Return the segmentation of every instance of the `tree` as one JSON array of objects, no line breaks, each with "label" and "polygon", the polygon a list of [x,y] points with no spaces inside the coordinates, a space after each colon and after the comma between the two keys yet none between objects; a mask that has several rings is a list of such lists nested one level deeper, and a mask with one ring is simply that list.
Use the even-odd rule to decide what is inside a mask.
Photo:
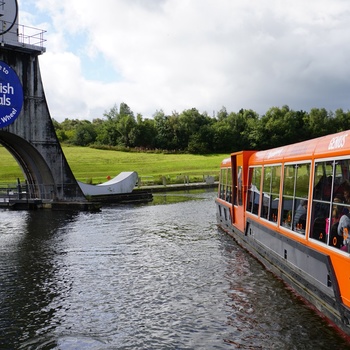
[{"label": "tree", "polygon": [[217,113],[216,117],[219,122],[224,120],[228,117],[228,113],[225,107],[222,107],[220,111]]},{"label": "tree", "polygon": [[169,116],[165,116],[164,112],[161,110],[155,113],[153,117],[154,119],[154,124],[156,131],[155,147],[161,149],[168,150],[172,150],[177,148],[175,140],[174,119],[175,117],[170,118]]},{"label": "tree", "polygon": [[323,136],[329,134],[330,126],[330,116],[326,110],[325,108],[320,109],[316,108],[312,108],[305,121],[305,124],[308,131],[308,138],[313,138]]},{"label": "tree", "polygon": [[333,120],[332,119],[331,124],[332,132],[338,132],[350,129],[350,111],[345,112],[341,109],[337,109],[335,112],[335,114]]},{"label": "tree", "polygon": [[75,131],[75,135],[73,140],[73,144],[80,146],[87,146],[96,142],[97,133],[93,125],[88,121],[84,121],[77,126]]},{"label": "tree", "polygon": [[212,126],[213,136],[213,151],[216,152],[220,153],[229,152],[233,152],[234,150],[232,148],[231,143],[234,137],[234,133],[229,123],[221,121],[222,122],[218,121]]},{"label": "tree", "polygon": [[212,125],[213,133],[213,150],[216,152],[232,152],[252,148],[252,142],[254,133],[253,131],[259,126],[259,119],[257,113],[251,110],[245,110],[241,109],[238,113],[231,113],[224,117],[222,117]]},{"label": "tree", "polygon": [[96,142],[99,144],[104,145],[115,146],[117,143],[118,137],[119,135],[116,128],[116,123],[114,119],[109,119],[106,121],[97,128],[97,133]]},{"label": "tree", "polygon": [[207,115],[200,114],[198,110],[194,108],[186,110],[181,113],[178,118],[178,127],[175,131],[176,137],[178,143],[178,147],[182,150],[187,150],[191,136],[198,133],[201,128],[211,123],[210,119]]},{"label": "tree", "polygon": [[135,120],[134,115],[134,114],[126,103],[122,102],[120,105],[119,112],[119,118],[126,117],[124,116],[129,116],[133,119]]},{"label": "tree", "polygon": [[119,117],[116,123],[116,129],[120,135],[119,140],[119,144],[121,144],[127,147],[128,147],[132,146],[131,141],[132,136],[132,132],[136,125],[136,122],[134,117],[130,115],[124,115]]},{"label": "tree", "polygon": [[53,120],[54,125],[58,139],[62,142],[68,142],[80,145],[89,145],[93,143],[112,146],[121,145],[128,147],[156,148],[166,150],[188,151],[194,153],[223,152],[230,152],[253,149],[259,150],[277,147],[344,130],[350,129],[350,111],[345,112],[341,109],[337,109],[335,113],[320,109],[314,108],[309,112],[291,110],[287,105],[280,107],[272,107],[260,118],[256,111],[243,109],[236,112],[229,112],[223,106],[214,118],[210,118],[206,112],[201,113],[195,108],[185,110],[180,114],[174,111],[171,115],[165,115],[162,110],[156,112],[151,119],[143,120],[142,115],[138,114],[135,119],[134,113],[126,103],[121,103],[119,107],[115,105],[103,114],[103,118],[94,119],[92,123],[88,121],[67,118],[61,123]]},{"label": "tree", "polygon": [[213,138],[214,132],[213,128],[209,125],[203,125],[197,132],[190,136],[190,138],[187,149],[189,153],[198,154],[205,154],[209,153],[213,151]]},{"label": "tree", "polygon": [[257,140],[258,142],[257,136],[261,134],[260,129],[261,131],[261,121],[258,114],[254,111],[250,109],[242,109],[238,112],[243,116],[244,122],[244,127],[240,131],[241,145],[241,149],[245,150],[258,149]]},{"label": "tree", "polygon": [[60,142],[62,143],[67,141],[68,139],[68,137],[65,131],[61,129],[56,130],[56,134],[59,141]]},{"label": "tree", "polygon": [[104,117],[108,119],[99,128],[99,132],[96,139],[98,143],[110,145],[110,146],[121,145],[128,147],[132,146],[131,140],[132,136],[132,131],[136,124],[135,118],[133,113],[127,104],[121,103],[118,112],[118,107],[115,105],[108,111],[104,113]]},{"label": "tree", "polygon": [[115,103],[115,105],[107,112],[106,110],[103,114],[104,117],[107,118],[107,121],[115,120],[117,119],[119,115],[118,108]]},{"label": "tree", "polygon": [[265,115],[261,118],[261,122],[263,127],[263,134],[260,140],[260,144],[263,149],[278,147],[284,144],[284,136],[286,131],[286,127],[290,127],[284,124],[284,118],[285,114],[289,111],[289,106],[284,106],[281,108],[277,107],[273,107],[268,110]]},{"label": "tree", "polygon": [[141,115],[137,115],[137,121],[135,126],[132,131],[131,136],[132,142],[135,147],[139,147],[151,149],[155,149],[156,142],[157,132],[154,119],[147,119],[143,120]]}]

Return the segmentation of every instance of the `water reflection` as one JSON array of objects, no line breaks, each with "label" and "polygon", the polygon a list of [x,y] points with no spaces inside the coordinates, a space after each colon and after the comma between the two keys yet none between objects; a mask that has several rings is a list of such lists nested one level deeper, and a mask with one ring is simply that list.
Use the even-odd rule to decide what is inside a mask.
[{"label": "water reflection", "polygon": [[228,322],[229,328],[229,334],[225,336],[225,342],[237,348],[250,349],[329,349],[335,347],[341,349],[350,349],[350,345],[330,325],[303,302],[279,279],[271,273],[265,270],[262,265],[229,238],[222,236],[221,241],[227,258],[224,279],[229,282],[229,287],[226,291],[227,295],[227,305],[229,309]]},{"label": "water reflection", "polygon": [[196,200],[203,200],[204,197],[205,199],[205,194],[209,193],[213,193],[212,189],[205,190],[201,189],[200,190],[182,191],[175,191],[163,193],[154,193],[153,196],[153,201],[148,205],[154,205],[169,204],[178,203]]},{"label": "water reflection", "polygon": [[12,344],[17,347],[23,339],[28,339],[36,336],[49,328],[50,322],[56,311],[49,306],[55,298],[58,297],[58,293],[64,293],[69,286],[65,285],[64,281],[57,280],[56,273],[60,268],[59,261],[60,252],[57,251],[57,241],[64,238],[58,236],[60,228],[68,221],[74,220],[75,213],[51,212],[52,211],[15,212],[3,211],[1,215],[0,248],[0,261],[1,271],[0,275],[1,293],[0,324],[1,333],[0,344]]},{"label": "water reflection", "polygon": [[[164,197],[158,204],[132,205],[104,208],[101,213],[27,212],[0,212],[0,284],[1,309],[0,314],[0,348],[15,349],[224,349],[229,348],[252,349],[311,349],[348,348],[347,344],[322,320],[290,293],[287,288],[225,234],[216,229],[214,193],[202,191],[197,193],[182,193]],[[180,202],[173,198],[181,198]]]}]

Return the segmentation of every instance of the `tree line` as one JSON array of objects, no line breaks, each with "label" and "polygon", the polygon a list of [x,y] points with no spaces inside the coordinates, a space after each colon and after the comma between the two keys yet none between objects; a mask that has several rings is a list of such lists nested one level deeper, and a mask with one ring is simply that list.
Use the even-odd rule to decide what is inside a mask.
[{"label": "tree line", "polygon": [[119,108],[115,105],[101,117],[91,121],[66,118],[62,123],[53,120],[57,135],[61,143],[66,143],[79,146],[86,146],[124,150],[158,150],[172,152],[185,152],[197,154],[222,153],[229,153],[241,150],[262,150],[302,141],[332,133],[350,129],[350,111],[345,112],[340,108],[334,112],[321,108],[314,108],[307,112],[302,110],[294,111],[286,105],[282,107],[272,107],[262,116],[250,109],[242,109],[237,112],[228,112],[225,107],[211,117],[206,113],[201,113],[195,108],[185,110],[181,113],[174,112],[170,115],[166,115],[162,110],[156,112],[151,119],[143,118],[141,114],[135,115],[126,103],[120,103]]}]

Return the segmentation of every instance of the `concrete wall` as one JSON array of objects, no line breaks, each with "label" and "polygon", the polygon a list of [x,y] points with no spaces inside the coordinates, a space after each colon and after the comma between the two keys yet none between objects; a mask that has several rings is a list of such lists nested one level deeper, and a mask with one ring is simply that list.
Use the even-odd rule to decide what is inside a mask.
[{"label": "concrete wall", "polygon": [[5,45],[0,47],[0,59],[12,68],[17,74],[22,84],[24,97],[23,107],[17,119],[10,125],[0,128],[0,141],[13,155],[23,170],[29,186],[31,197],[43,199],[66,200],[81,200],[85,198],[67,162],[57,138],[49,112],[45,96],[40,72],[38,56],[41,52],[22,47],[17,48]]}]

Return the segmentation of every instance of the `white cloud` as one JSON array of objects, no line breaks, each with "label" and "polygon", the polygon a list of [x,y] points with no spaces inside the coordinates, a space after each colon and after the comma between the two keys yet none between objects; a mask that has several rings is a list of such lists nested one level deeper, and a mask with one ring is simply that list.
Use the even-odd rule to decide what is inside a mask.
[{"label": "white cloud", "polygon": [[324,107],[331,110],[338,108],[349,109],[349,70],[348,66],[349,50],[346,44],[350,35],[349,21],[350,5],[346,0],[318,1],[286,0],[282,1],[240,0],[102,0],[91,4],[85,0],[36,0],[31,7],[26,7],[24,19],[31,23],[44,24],[47,29],[47,52],[41,58],[42,65],[41,69],[51,114],[56,119],[61,121],[64,117],[93,119],[100,116],[116,103],[125,102],[135,112],[148,117],[161,108],[167,113],[194,107],[210,114],[224,106],[230,111],[236,111],[242,108],[250,108],[262,114],[270,107],[288,104],[291,108],[308,110],[313,107]]}]

